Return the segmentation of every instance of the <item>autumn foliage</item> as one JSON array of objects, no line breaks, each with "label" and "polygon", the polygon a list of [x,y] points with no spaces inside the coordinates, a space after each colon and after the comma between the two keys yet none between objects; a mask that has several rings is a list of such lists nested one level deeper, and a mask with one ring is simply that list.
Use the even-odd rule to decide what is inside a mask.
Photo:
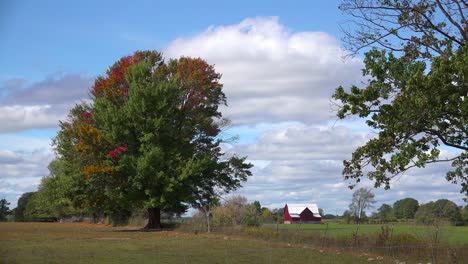
[{"label": "autumn foliage", "polygon": [[[182,57],[165,62],[161,54],[153,51],[137,51],[133,55],[122,58],[109,68],[104,76],[97,77],[90,91],[92,103],[78,105],[70,111],[68,120],[61,123],[61,129],[55,140],[57,152],[73,170],[76,188],[73,196],[76,204],[96,210],[110,212],[138,207],[150,209],[149,214],[157,218],[159,210],[182,210],[197,197],[195,193],[203,191],[211,194],[215,188],[228,191],[237,188],[250,174],[251,165],[244,163],[245,158],[232,157],[224,159],[221,151],[219,135],[222,115],[218,108],[220,104],[226,104],[226,99],[219,81],[221,75],[215,71],[213,66],[199,58]],[[158,227],[158,222],[150,222],[149,226]]]}]

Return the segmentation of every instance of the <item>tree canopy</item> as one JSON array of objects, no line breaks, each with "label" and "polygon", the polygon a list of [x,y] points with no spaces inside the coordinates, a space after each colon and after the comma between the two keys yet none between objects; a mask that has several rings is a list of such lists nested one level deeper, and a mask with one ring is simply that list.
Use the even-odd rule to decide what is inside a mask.
[{"label": "tree canopy", "polygon": [[415,215],[415,218],[418,222],[426,224],[432,224],[438,221],[442,220],[446,220],[456,225],[463,224],[463,220],[460,208],[453,202],[446,199],[440,199],[434,202],[432,201],[428,203],[421,205]]},{"label": "tree canopy", "polygon": [[75,203],[82,207],[90,208],[95,211],[116,212],[125,212],[132,208],[148,208],[149,220],[147,228],[160,228],[160,210],[182,212],[190,205],[219,191],[227,192],[240,187],[242,182],[247,181],[252,165],[245,162],[245,158],[226,154],[221,149],[222,138],[220,136],[222,126],[226,123],[218,109],[219,105],[227,103],[219,79],[221,75],[202,59],[184,57],[164,62],[161,52],[143,51],[121,59],[109,68],[106,75],[97,78],[91,91],[91,103],[78,105],[70,111],[69,119],[60,123],[61,129],[55,140],[56,151],[68,167],[73,181],[73,195]]},{"label": "tree canopy", "polygon": [[397,200],[394,204],[393,208],[395,216],[396,217],[402,219],[413,219],[419,207],[419,203],[416,199],[410,198],[406,198],[398,200]]},{"label": "tree canopy", "polygon": [[[468,24],[465,18],[468,8],[464,1],[438,1],[422,0],[418,1],[351,0],[342,2],[341,9],[352,17],[355,24],[347,38],[350,48],[356,52],[365,48],[374,47],[365,54],[363,74],[368,80],[365,87],[352,86],[348,89],[338,87],[333,96],[339,107],[336,115],[341,119],[351,116],[357,116],[365,119],[366,124],[376,132],[377,136],[355,150],[350,160],[345,160],[343,174],[345,179],[359,182],[363,175],[374,181],[376,187],[383,186],[388,190],[391,179],[415,167],[421,168],[431,163],[450,162],[453,168],[445,174],[448,181],[461,185],[461,192],[468,196],[468,97],[468,59],[467,34]],[[443,153],[442,148],[452,149],[449,154]],[[352,188],[356,183],[349,183]]]},{"label": "tree canopy", "polygon": [[29,220],[25,217],[25,213],[27,205],[32,196],[33,196],[35,192],[25,192],[27,193],[23,193],[19,199],[18,198],[17,206],[14,210],[14,218],[16,222],[23,222]]},{"label": "tree canopy", "polygon": [[393,214],[394,214],[393,209],[391,206],[391,205],[386,204],[382,204],[381,207],[378,208],[377,215],[381,220],[385,222],[389,222],[392,218]]}]

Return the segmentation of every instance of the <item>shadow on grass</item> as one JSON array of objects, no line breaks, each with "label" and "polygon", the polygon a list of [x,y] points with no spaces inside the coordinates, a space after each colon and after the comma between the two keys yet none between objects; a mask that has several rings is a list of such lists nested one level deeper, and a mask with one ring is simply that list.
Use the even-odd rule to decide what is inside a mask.
[{"label": "shadow on grass", "polygon": [[179,227],[181,225],[178,223],[166,222],[162,224],[162,229],[147,229],[143,228],[127,229],[114,230],[114,232],[158,232],[169,231],[173,231]]}]

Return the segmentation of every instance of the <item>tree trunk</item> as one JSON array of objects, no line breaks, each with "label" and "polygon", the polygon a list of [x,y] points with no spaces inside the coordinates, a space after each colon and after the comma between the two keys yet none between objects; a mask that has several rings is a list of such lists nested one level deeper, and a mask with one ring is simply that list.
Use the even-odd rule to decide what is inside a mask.
[{"label": "tree trunk", "polygon": [[148,215],[148,221],[144,229],[162,229],[161,221],[160,217],[161,215],[160,208],[149,208],[147,209]]},{"label": "tree trunk", "polygon": [[207,232],[210,233],[211,233],[211,213],[212,212],[208,211],[204,214],[206,215],[207,223]]}]

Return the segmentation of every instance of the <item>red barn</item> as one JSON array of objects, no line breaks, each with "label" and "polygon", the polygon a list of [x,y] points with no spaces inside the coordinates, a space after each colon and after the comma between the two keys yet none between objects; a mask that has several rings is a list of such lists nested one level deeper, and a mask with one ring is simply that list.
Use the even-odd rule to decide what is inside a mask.
[{"label": "red barn", "polygon": [[299,223],[321,223],[321,216],[319,212],[317,204],[286,204],[284,210],[284,224]]}]

